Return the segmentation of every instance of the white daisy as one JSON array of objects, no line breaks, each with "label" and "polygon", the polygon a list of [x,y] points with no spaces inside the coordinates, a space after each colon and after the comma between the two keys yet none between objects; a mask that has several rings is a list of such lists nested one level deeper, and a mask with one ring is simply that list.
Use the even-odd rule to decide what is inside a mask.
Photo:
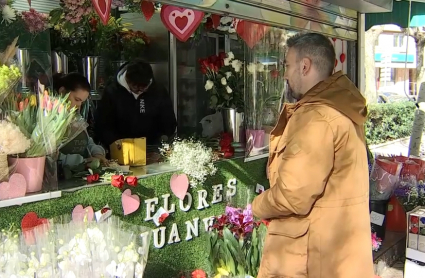
[{"label": "white daisy", "polygon": [[9,24],[16,20],[16,14],[15,10],[8,5],[5,5],[2,9],[2,19],[3,17],[2,23],[5,22],[7,23],[5,24]]}]

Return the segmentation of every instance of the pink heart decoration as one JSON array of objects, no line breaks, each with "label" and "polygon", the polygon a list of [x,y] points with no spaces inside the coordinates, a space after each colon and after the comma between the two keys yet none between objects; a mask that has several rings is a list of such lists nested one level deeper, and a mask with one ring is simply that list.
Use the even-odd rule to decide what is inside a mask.
[{"label": "pink heart decoration", "polygon": [[85,219],[89,222],[93,221],[94,217],[94,211],[92,207],[90,206],[89,206],[85,208],[81,205],[78,205],[73,209],[72,214],[72,220],[75,222],[83,222]]},{"label": "pink heart decoration", "polygon": [[174,195],[181,200],[183,200],[184,199],[189,187],[189,180],[186,174],[180,174],[182,175],[175,174],[171,176],[170,183],[170,187]]},{"label": "pink heart decoration", "polygon": [[140,199],[138,195],[134,194],[132,196],[132,193],[130,189],[126,189],[122,194],[122,205],[124,213],[125,216],[134,212],[139,208],[140,204]]},{"label": "pink heart decoration", "polygon": [[175,6],[163,5],[161,9],[161,19],[165,27],[178,39],[183,42],[187,41],[190,37],[195,31],[201,23],[204,16],[204,12],[199,11],[186,8],[176,7]]},{"label": "pink heart decoration", "polygon": [[0,200],[4,200],[17,198],[25,196],[27,184],[24,176],[18,173],[13,173],[10,177],[8,182],[4,182],[0,183]]},{"label": "pink heart decoration", "polygon": [[95,8],[96,12],[102,21],[103,25],[107,25],[109,20],[112,1],[113,0],[91,0],[92,2],[93,7]]}]

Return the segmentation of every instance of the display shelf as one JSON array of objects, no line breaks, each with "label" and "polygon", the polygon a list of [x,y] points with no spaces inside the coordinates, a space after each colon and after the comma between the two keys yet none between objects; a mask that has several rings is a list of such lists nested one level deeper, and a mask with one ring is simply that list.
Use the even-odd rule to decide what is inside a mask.
[{"label": "display shelf", "polygon": [[58,198],[62,197],[62,192],[60,191],[51,191],[53,192],[41,193],[36,193],[22,197],[6,200],[0,201],[0,208],[2,208],[29,203],[37,202],[47,200]]}]

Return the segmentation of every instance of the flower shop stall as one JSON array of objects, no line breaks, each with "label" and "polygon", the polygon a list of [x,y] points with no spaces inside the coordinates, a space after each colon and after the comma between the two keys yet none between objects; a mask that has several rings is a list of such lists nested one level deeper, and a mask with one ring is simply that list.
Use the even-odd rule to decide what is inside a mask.
[{"label": "flower shop stall", "polygon": [[[268,152],[268,133],[277,120],[282,103],[290,100],[283,77],[286,39],[300,31],[307,30],[326,34],[338,53],[334,69],[343,71],[356,81],[356,48],[358,15],[356,11],[323,1],[305,1],[254,0],[246,2],[225,0],[197,1],[185,0],[152,2],[148,1],[60,0],[54,10],[40,12],[32,8],[21,12],[22,2],[8,3],[1,1],[0,46],[12,56],[1,62],[0,74],[8,77],[8,84],[0,84],[1,115],[0,130],[0,157],[7,159],[7,166],[0,169],[0,214],[0,247],[7,251],[0,260],[0,278],[19,268],[18,277],[99,277],[100,273],[106,277],[216,277],[257,276],[267,223],[253,219],[249,204],[254,197],[269,188],[265,169]],[[143,151],[148,165],[136,168],[111,162],[111,167],[103,167],[96,160],[73,167],[61,167],[58,157],[59,148],[95,121],[91,116],[105,84],[122,63],[136,58],[145,58],[153,67],[155,77],[168,87],[173,100],[178,122],[177,134],[183,138],[199,133],[198,139],[177,139],[154,149],[152,158],[147,146]],[[69,107],[66,96],[56,96],[52,90],[52,73],[58,70],[66,72],[78,70],[87,77],[93,89],[91,102],[80,118],[76,110]],[[38,175],[18,168],[27,159],[38,162]],[[22,188],[16,195],[10,195],[11,189]],[[22,149],[15,150],[18,140],[22,141]],[[28,185],[39,177],[36,188]],[[159,153],[167,162],[157,162]],[[12,263],[4,264],[6,256]]]}]

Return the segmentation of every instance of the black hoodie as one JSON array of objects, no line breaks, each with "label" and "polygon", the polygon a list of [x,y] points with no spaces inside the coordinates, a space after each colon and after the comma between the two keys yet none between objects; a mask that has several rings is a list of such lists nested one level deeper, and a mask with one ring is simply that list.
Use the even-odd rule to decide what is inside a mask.
[{"label": "black hoodie", "polygon": [[107,146],[119,139],[147,137],[147,145],[155,145],[160,143],[160,138],[164,135],[169,137],[174,134],[177,124],[172,102],[166,89],[155,81],[154,79],[148,90],[136,96],[130,91],[124,77],[127,64],[124,64],[120,69],[114,82],[105,88],[104,94],[98,105],[95,130],[97,137],[103,144]]}]

